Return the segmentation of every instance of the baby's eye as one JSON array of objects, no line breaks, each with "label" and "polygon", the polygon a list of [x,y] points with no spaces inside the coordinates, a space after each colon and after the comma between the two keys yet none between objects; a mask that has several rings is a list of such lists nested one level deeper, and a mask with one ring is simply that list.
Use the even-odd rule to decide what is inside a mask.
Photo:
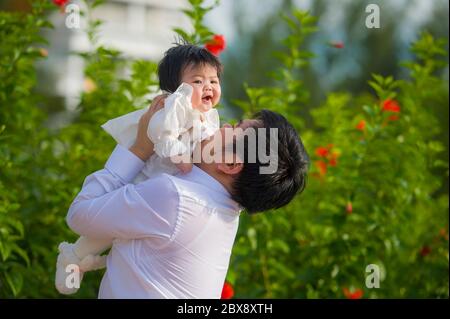
[{"label": "baby's eye", "polygon": [[203,82],[200,80],[194,80],[193,83],[200,84]]},{"label": "baby's eye", "polygon": [[214,80],[212,80],[211,83],[215,84],[220,83],[218,81]]}]

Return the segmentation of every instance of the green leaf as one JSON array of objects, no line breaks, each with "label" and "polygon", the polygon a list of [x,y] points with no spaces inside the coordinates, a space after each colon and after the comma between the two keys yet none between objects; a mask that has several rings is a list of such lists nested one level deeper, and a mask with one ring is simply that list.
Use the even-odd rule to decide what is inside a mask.
[{"label": "green leaf", "polygon": [[288,245],[283,241],[279,239],[273,239],[275,240],[270,240],[268,243],[267,248],[270,250],[274,249],[275,250],[279,250],[287,254],[290,252],[290,249]]},{"label": "green leaf", "polygon": [[383,85],[384,85],[384,79],[381,75],[373,74],[372,73],[372,77],[375,79],[378,84]]},{"label": "green leaf", "polygon": [[257,241],[256,230],[253,228],[249,228],[247,232],[247,235],[251,245],[252,250],[256,250],[257,246]]},{"label": "green leaf", "polygon": [[2,257],[3,262],[4,261],[8,260],[9,257],[11,253],[11,247],[9,243],[7,241],[4,245],[0,240],[0,253]]},{"label": "green leaf", "polygon": [[6,273],[4,274],[7,282],[15,298],[16,298],[22,289],[23,283],[23,278],[21,274],[16,272],[9,272],[11,273]]},{"label": "green leaf", "polygon": [[183,38],[184,40],[189,41],[191,40],[191,36],[186,32],[180,28],[173,28],[174,33],[175,32]]},{"label": "green leaf", "polygon": [[373,81],[368,81],[369,85],[374,89],[378,96],[382,96],[384,90],[381,88],[382,87],[375,82]]}]

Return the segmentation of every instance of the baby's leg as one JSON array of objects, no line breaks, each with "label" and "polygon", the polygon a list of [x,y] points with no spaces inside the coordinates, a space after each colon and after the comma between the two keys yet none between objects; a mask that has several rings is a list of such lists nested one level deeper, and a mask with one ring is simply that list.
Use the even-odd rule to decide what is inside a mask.
[{"label": "baby's leg", "polygon": [[[112,239],[87,238],[82,236],[78,239],[76,243],[72,244],[64,242],[59,245],[59,254],[57,260],[55,279],[55,285],[58,291],[63,294],[71,294],[76,293],[79,287],[70,281],[73,277],[69,277],[70,268],[68,272],[68,266],[73,265],[78,265],[78,283],[81,283],[82,278],[85,271],[93,270],[103,268],[105,267],[106,256],[99,256],[100,253],[111,247],[112,243]],[[69,284],[67,281],[69,279]]]},{"label": "baby's leg", "polygon": [[81,236],[74,244],[73,248],[74,252],[78,258],[82,259],[89,255],[97,255],[103,252],[112,246],[112,239],[106,238],[94,238]]}]

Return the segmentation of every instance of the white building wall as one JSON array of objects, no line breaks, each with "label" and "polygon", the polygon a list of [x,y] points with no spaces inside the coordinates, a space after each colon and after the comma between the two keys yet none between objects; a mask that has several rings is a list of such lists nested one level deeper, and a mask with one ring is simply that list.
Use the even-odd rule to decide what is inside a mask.
[{"label": "white building wall", "polygon": [[[104,20],[98,35],[99,43],[107,47],[117,49],[127,57],[159,61],[167,49],[171,47],[176,38],[176,34],[171,30],[176,26],[190,31],[192,27],[181,9],[190,7],[187,0],[110,0],[92,11],[92,18]],[[54,26],[53,30],[47,31],[44,35],[50,42],[48,58],[38,64],[38,75],[40,79],[38,89],[52,96],[63,97],[65,101],[65,106],[68,111],[73,111],[79,103],[79,97],[82,90],[85,77],[83,73],[84,67],[84,61],[79,57],[71,52],[87,51],[91,49],[87,36],[83,29],[86,25],[84,18],[81,19],[81,29],[70,29],[65,25],[69,14],[64,12],[54,12],[50,18]],[[71,1],[73,3],[81,6],[81,2]]]}]

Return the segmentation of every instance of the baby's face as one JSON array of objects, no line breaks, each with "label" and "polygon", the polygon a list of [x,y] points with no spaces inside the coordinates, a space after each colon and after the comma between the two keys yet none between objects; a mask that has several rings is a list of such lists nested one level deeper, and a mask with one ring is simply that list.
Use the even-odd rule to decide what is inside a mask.
[{"label": "baby's face", "polygon": [[221,88],[216,68],[207,64],[200,64],[195,66],[191,64],[185,68],[182,74],[181,81],[191,85],[193,87],[192,104],[193,108],[203,112],[209,111],[212,108],[218,104],[221,94]]}]

